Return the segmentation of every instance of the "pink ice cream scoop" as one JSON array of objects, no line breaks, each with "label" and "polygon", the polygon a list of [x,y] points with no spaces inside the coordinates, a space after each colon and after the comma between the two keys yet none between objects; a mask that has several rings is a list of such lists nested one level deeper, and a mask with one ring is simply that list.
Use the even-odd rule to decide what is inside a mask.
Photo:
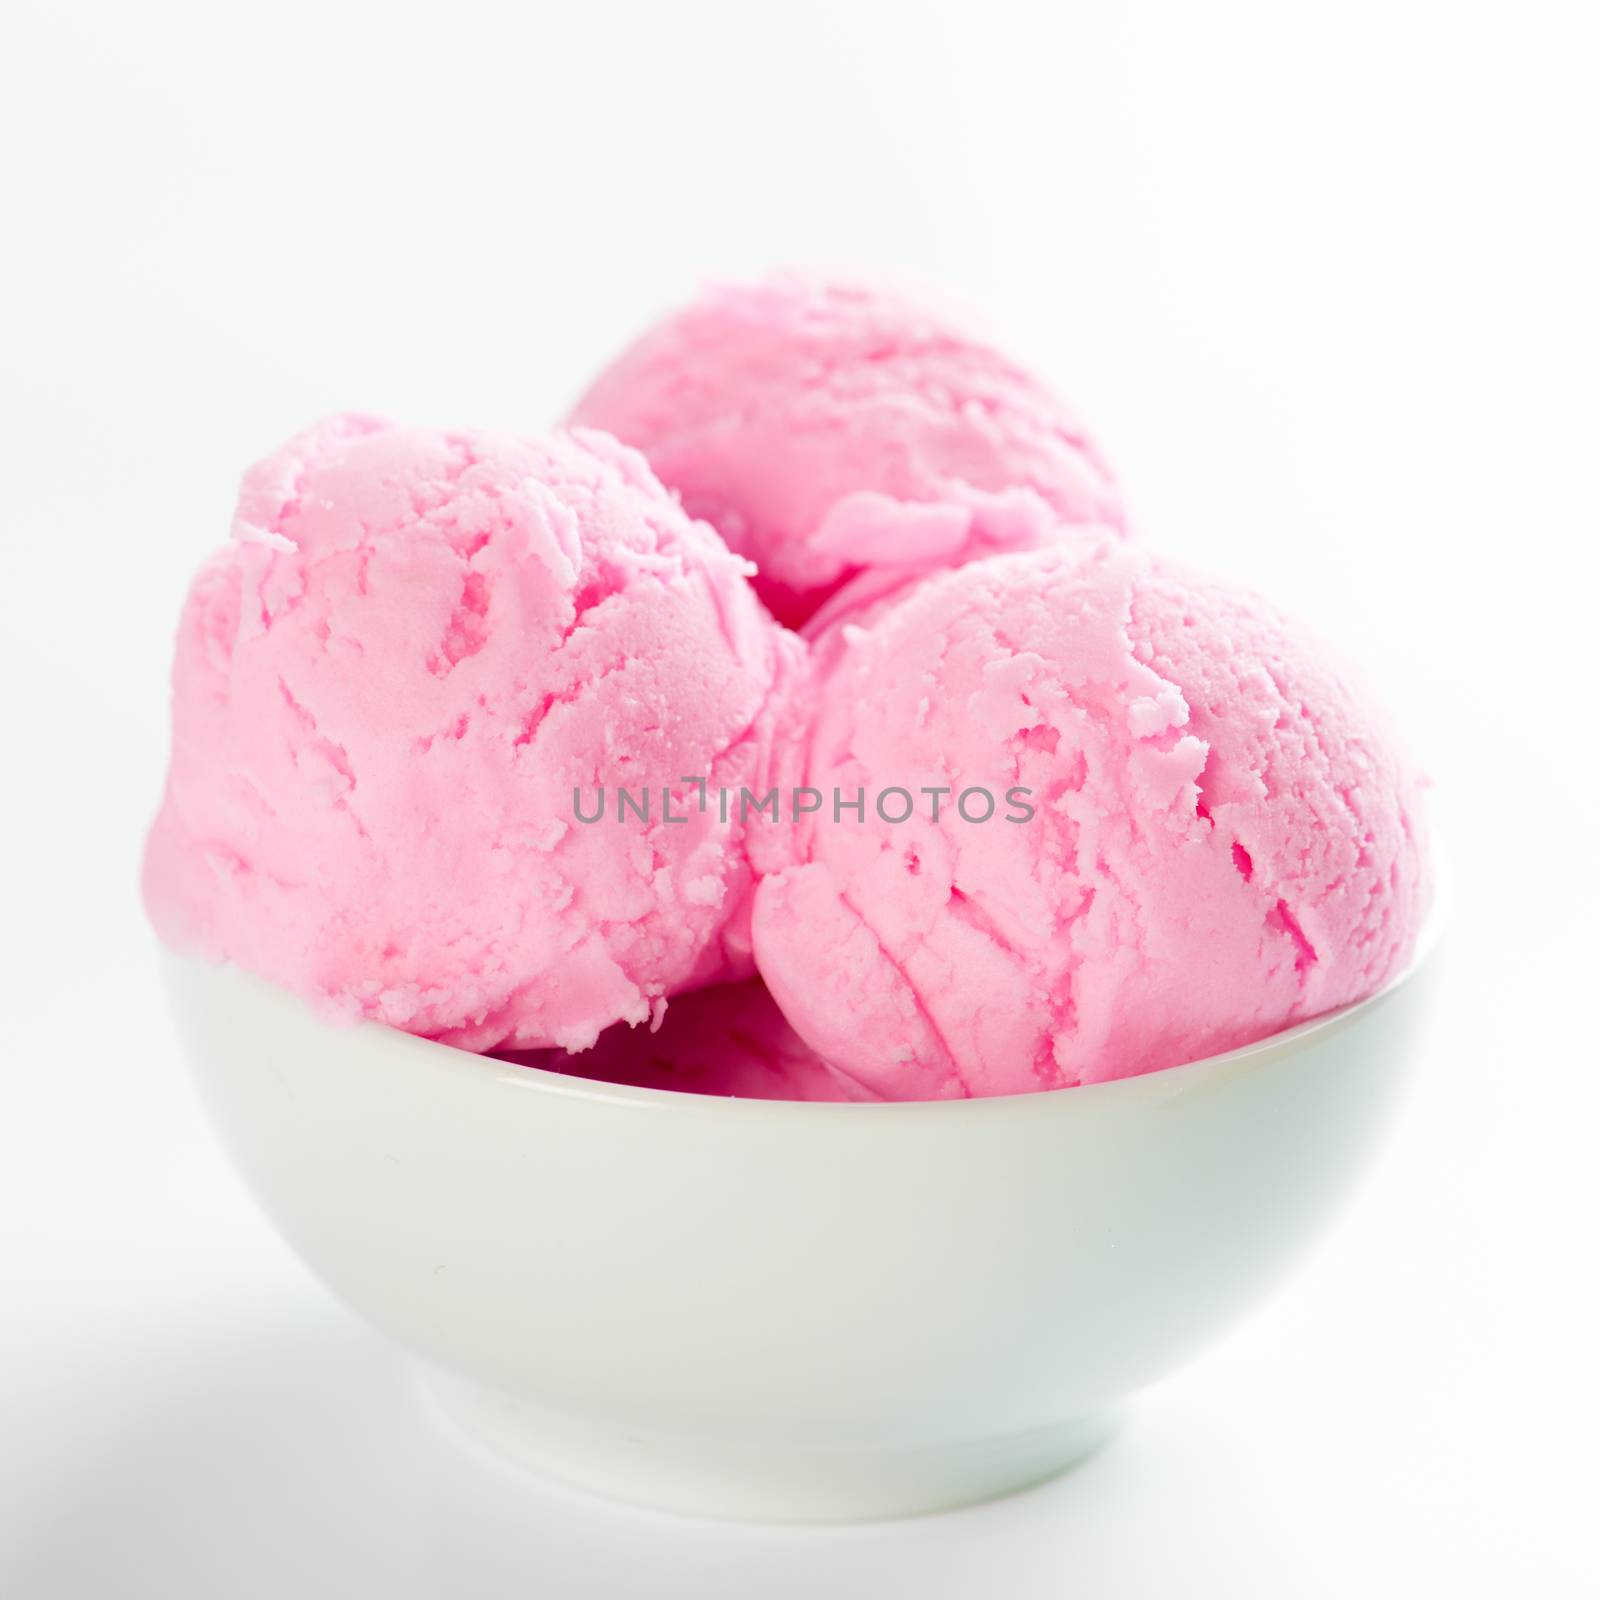
[{"label": "pink ice cream scoop", "polygon": [[[654,480],[640,456],[598,433],[521,437],[408,429],[344,416],[312,428],[246,474],[230,543],[197,576],[181,621],[173,683],[173,750],[165,796],[147,845],[143,891],[155,927],[176,948],[232,960],[345,1016],[369,1018],[466,1047],[588,1045],[611,1023],[657,1021],[670,994],[748,970],[751,873],[742,825],[694,802],[693,777],[711,786],[757,784],[766,770],[773,721],[801,649],[770,620],[747,584],[746,566]],[[617,788],[628,787],[635,805],[618,820]],[[671,823],[662,812],[660,787],[674,788]]]},{"label": "pink ice cream scoop", "polygon": [[1005,354],[959,310],[876,283],[789,272],[748,283],[719,283],[645,334],[600,376],[573,412],[576,421],[606,429],[642,451],[692,514],[712,522],[733,549],[757,562],[756,588],[781,620],[798,627],[834,589],[854,574],[907,575],[1053,539],[1063,525],[1123,526],[1119,497],[1105,466],[1075,415],[1033,374]]},{"label": "pink ice cream scoop", "polygon": [[823,1060],[789,1025],[759,978],[739,983],[710,986],[674,1000],[658,1030],[619,1024],[603,1033],[593,1048],[572,1054],[558,1050],[501,1053],[508,1060],[597,1081],[717,1096],[774,1100],[831,1101],[870,1100],[878,1097]]},{"label": "pink ice cream scoop", "polygon": [[941,575],[817,641],[815,703],[801,769],[810,790],[792,864],[760,884],[753,918],[757,966],[797,1031],[828,1061],[886,1099],[957,1097],[1043,1089],[1139,1074],[1242,1045],[1373,992],[1407,962],[1426,906],[1426,867],[1415,778],[1378,715],[1326,653],[1257,598],[1110,540],[1002,556]]}]

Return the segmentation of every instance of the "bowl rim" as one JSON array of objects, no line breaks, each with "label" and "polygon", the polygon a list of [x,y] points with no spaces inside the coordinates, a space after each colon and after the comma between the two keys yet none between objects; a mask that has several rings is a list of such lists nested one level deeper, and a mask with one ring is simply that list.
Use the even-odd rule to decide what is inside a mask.
[{"label": "bowl rim", "polygon": [[[448,1072],[455,1088],[465,1086],[468,1071],[491,1092],[497,1082],[515,1091],[590,1101],[621,1109],[665,1111],[686,1115],[831,1122],[840,1117],[915,1118],[994,1115],[1021,1105],[1033,1116],[1107,1112],[1117,1107],[1162,1103],[1211,1085],[1255,1073],[1297,1053],[1309,1042],[1343,1030],[1393,998],[1436,960],[1445,921],[1443,887],[1436,876],[1431,904],[1408,964],[1372,994],[1230,1050],[1132,1076],[1083,1084],[958,1099],[889,1101],[804,1101],[731,1096],[608,1082],[467,1050],[367,1019],[348,1024],[318,1022],[334,1031],[386,1037],[385,1045],[404,1051],[417,1063]],[[168,967],[230,970],[275,999],[315,1014],[309,1002],[228,962],[218,964],[166,951]]]}]

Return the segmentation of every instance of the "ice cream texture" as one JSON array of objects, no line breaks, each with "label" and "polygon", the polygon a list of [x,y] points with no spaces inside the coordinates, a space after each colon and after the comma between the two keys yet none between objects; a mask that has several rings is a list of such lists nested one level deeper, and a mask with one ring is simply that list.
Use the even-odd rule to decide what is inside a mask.
[{"label": "ice cream texture", "polygon": [[606,429],[639,448],[692,514],[712,522],[731,547],[757,563],[757,589],[781,621],[799,626],[844,582],[860,574],[893,580],[1057,538],[1065,526],[1123,527],[1121,499],[1107,468],[1078,418],[1041,379],[1009,355],[963,309],[879,281],[788,271],[761,279],[710,284],[699,297],[649,330],[602,373],[575,408],[575,421]]},{"label": "ice cream texture", "polygon": [[365,1019],[601,1081],[764,1099],[909,1101],[1065,1088],[1146,1073],[1242,1045],[1375,992],[1410,960],[1430,894],[1418,776],[1352,675],[1319,643],[1255,594],[1172,563],[1125,538],[1121,496],[1083,427],[1049,388],[956,310],[876,281],[790,272],[713,287],[639,339],[594,382],[568,429],[545,435],[439,431],[341,415],[305,431],[245,474],[229,543],[199,570],[182,615],[172,681],[172,763],[145,854],[144,901],[159,935],[178,951],[235,963],[310,1000],[332,1019]]},{"label": "ice cream texture", "polygon": [[748,922],[753,876],[742,826],[679,795],[680,821],[579,823],[575,796],[702,777],[712,785],[758,784],[771,753],[771,725],[803,653],[756,602],[742,562],[653,479],[642,458],[604,435],[582,431],[539,437],[426,431],[345,415],[311,428],[245,475],[229,544],[198,573],[181,620],[173,679],[173,749],[165,795],[147,844],[143,893],[154,926],[177,949],[237,962],[343,1016],[368,1018],[469,1048],[589,1045],[611,1023],[658,1021],[669,994],[750,971]]},{"label": "ice cream texture", "polygon": [[551,1050],[512,1053],[506,1059],[591,1080],[646,1088],[749,1099],[816,1101],[862,1101],[878,1097],[830,1065],[799,1037],[758,978],[696,990],[672,1001],[658,1030],[619,1024],[603,1033],[593,1048],[575,1053]]},{"label": "ice cream texture", "polygon": [[[754,925],[757,966],[797,1031],[824,1057],[885,1099],[943,1098],[1059,1088],[1143,1073],[1230,1049],[1373,992],[1408,961],[1426,905],[1417,782],[1378,714],[1324,650],[1257,597],[1112,541],[1001,556],[932,578],[863,621],[840,623],[816,643],[814,715],[806,732],[801,781],[825,791],[878,793],[891,785],[947,791],[936,822],[926,800],[905,823],[816,817],[796,837],[794,862],[758,886]],[[1021,823],[958,808],[960,792],[981,785],[998,796],[1025,787],[1034,815]]]}]

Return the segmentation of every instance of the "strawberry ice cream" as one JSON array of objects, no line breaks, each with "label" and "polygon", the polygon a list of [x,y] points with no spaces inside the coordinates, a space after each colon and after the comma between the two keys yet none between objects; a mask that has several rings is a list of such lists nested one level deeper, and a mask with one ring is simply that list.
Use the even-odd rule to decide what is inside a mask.
[{"label": "strawberry ice cream", "polygon": [[852,573],[903,576],[1053,539],[1063,526],[1122,527],[1120,500],[1107,469],[1076,416],[1029,370],[1005,354],[962,311],[880,284],[789,272],[753,282],[717,284],[644,335],[601,375],[575,409],[575,420],[610,431],[642,451],[692,515],[711,521],[734,550],[755,560],[757,588],[779,619],[798,627]]},{"label": "strawberry ice cream", "polygon": [[144,893],[151,920],[171,947],[257,972],[323,1010],[601,1080],[768,1099],[913,1100],[1048,1090],[1141,1074],[1244,1044],[1373,993],[1408,962],[1428,899],[1417,780],[1378,714],[1324,650],[1257,597],[1181,568],[1124,541],[1120,495],[1082,427],[1044,383],[953,310],[878,284],[787,273],[710,289],[626,350],[577,405],[573,430],[538,436],[416,430],[349,415],[312,427],[245,475],[230,543],[199,572],[181,621],[173,679],[173,748],[165,795],[146,847]]},{"label": "strawberry ice cream", "polygon": [[[827,630],[816,646],[815,712],[805,737],[801,781],[831,799],[796,833],[794,863],[760,883],[753,922],[758,967],[795,1028],[824,1058],[885,1099],[956,1097],[1055,1088],[1139,1074],[1235,1047],[1373,992],[1408,961],[1425,907],[1417,783],[1378,716],[1324,651],[1257,597],[1106,540],[992,558],[931,579],[868,618]],[[834,793],[864,801],[864,816],[829,814]]]},{"label": "strawberry ice cream", "polygon": [[795,1033],[759,979],[701,989],[673,1000],[658,1030],[620,1024],[602,1033],[594,1048],[577,1053],[554,1050],[505,1053],[506,1059],[591,1080],[709,1095],[775,1100],[842,1101],[875,1099],[875,1095],[824,1061]]},{"label": "strawberry ice cream", "polygon": [[583,822],[576,813],[622,785],[757,784],[766,771],[772,722],[802,650],[755,601],[743,563],[652,478],[642,458],[599,433],[525,437],[424,431],[344,416],[307,431],[245,476],[230,543],[198,575],[181,621],[173,683],[173,752],[164,801],[146,847],[145,899],[155,927],[176,948],[234,961],[345,1016],[370,1018],[470,1048],[588,1045],[610,1023],[657,1021],[671,993],[749,970],[748,917],[752,876],[742,824],[679,793],[672,822],[655,794],[650,816]]}]

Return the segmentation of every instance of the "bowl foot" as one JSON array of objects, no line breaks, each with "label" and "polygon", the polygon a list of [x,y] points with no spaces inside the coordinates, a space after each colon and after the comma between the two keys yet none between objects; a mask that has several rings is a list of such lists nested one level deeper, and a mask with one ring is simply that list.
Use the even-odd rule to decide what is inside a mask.
[{"label": "bowl foot", "polygon": [[426,1387],[455,1424],[503,1458],[548,1478],[610,1498],[691,1515],[777,1522],[839,1521],[916,1515],[992,1498],[1038,1483],[1080,1463],[1108,1440],[1120,1419],[1115,1412],[1097,1413],[1014,1434],[907,1449],[828,1452],[710,1439],[650,1436],[632,1429],[578,1419],[430,1370]]}]

